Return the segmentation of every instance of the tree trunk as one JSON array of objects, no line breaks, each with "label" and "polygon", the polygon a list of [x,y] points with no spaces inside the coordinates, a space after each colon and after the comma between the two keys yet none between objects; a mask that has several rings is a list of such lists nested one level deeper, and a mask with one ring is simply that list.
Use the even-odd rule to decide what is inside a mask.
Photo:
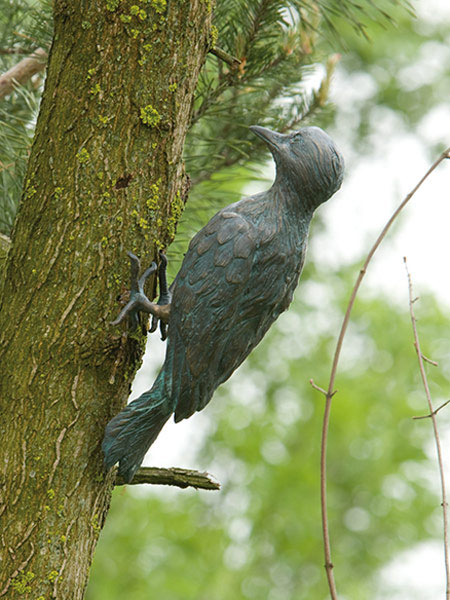
[{"label": "tree trunk", "polygon": [[145,1],[105,0],[72,2],[54,0],[55,36],[49,59],[48,74],[22,199],[4,272],[0,314],[0,389],[1,393],[0,504],[0,597],[41,599],[82,599],[93,552],[109,506],[114,474],[104,475],[100,446],[106,422],[124,405],[144,348],[145,335],[140,331],[130,337],[108,325],[120,308],[115,299],[130,277],[126,250],[134,251],[147,267],[160,249],[172,241],[188,188],[181,156],[199,71],[205,59],[210,33],[210,5],[208,0],[149,0]]}]

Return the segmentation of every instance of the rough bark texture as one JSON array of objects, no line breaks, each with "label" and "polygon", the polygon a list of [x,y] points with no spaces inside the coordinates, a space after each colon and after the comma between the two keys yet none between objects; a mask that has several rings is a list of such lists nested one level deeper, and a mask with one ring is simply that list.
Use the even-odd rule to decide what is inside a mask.
[{"label": "rough bark texture", "polygon": [[5,269],[0,312],[0,433],[2,441],[0,449],[0,597],[44,599],[82,599],[94,548],[106,515],[114,477],[103,473],[100,446],[106,421],[125,403],[131,382],[142,355],[145,336],[140,332],[131,337],[108,326],[118,309],[116,297],[128,280],[127,250],[132,250],[147,264],[155,257],[157,248],[170,243],[183,206],[187,187],[181,157],[197,77],[207,50],[210,25],[210,4],[204,0],[153,0],[134,2],[115,0],[69,2],[55,0],[55,38],[49,58],[48,75],[22,200]]}]

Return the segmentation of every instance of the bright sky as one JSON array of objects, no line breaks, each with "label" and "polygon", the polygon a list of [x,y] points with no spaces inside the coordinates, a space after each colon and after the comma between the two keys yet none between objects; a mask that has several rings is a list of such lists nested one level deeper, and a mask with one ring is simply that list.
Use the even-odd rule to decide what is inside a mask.
[{"label": "bright sky", "polygon": [[[443,104],[424,116],[419,128],[419,136],[407,131],[400,118],[387,111],[380,111],[376,134],[371,135],[372,154],[358,158],[354,156],[351,148],[346,147],[345,130],[340,137],[338,128],[334,136],[341,144],[345,156],[351,157],[342,189],[334,198],[319,210],[326,225],[323,234],[314,236],[310,246],[315,258],[325,265],[338,267],[343,262],[351,262],[366,254],[394,210],[432,164],[423,149],[427,145],[438,143],[443,149],[450,146],[450,106]],[[447,276],[447,258],[450,254],[449,224],[450,220],[450,160],[446,160],[439,166],[413,198],[376,254],[365,284],[407,303],[407,288],[403,257],[407,257],[416,292],[427,289],[435,292],[442,303],[450,304],[450,283]],[[349,96],[347,106],[351,106],[352,83],[347,75],[337,75],[333,92],[336,97]]]}]

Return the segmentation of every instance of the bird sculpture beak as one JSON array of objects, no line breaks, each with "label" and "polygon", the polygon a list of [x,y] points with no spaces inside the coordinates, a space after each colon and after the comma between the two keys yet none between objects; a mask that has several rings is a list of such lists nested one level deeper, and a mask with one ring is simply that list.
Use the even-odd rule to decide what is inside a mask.
[{"label": "bird sculpture beak", "polygon": [[266,142],[271,149],[279,149],[280,146],[285,135],[273,131],[267,128],[254,125],[256,126],[250,126],[250,130]]}]

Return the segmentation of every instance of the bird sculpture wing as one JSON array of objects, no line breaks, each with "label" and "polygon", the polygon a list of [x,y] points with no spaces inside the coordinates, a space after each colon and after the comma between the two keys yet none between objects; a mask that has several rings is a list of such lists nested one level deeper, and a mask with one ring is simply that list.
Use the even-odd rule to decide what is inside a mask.
[{"label": "bird sculpture wing", "polygon": [[216,387],[226,380],[247,355],[253,346],[251,342],[252,334],[245,317],[245,299],[250,280],[257,245],[252,224],[229,207],[218,213],[193,239],[174,283],[169,328],[169,342],[164,370],[168,395],[173,399],[176,421],[189,417],[208,403]]}]

